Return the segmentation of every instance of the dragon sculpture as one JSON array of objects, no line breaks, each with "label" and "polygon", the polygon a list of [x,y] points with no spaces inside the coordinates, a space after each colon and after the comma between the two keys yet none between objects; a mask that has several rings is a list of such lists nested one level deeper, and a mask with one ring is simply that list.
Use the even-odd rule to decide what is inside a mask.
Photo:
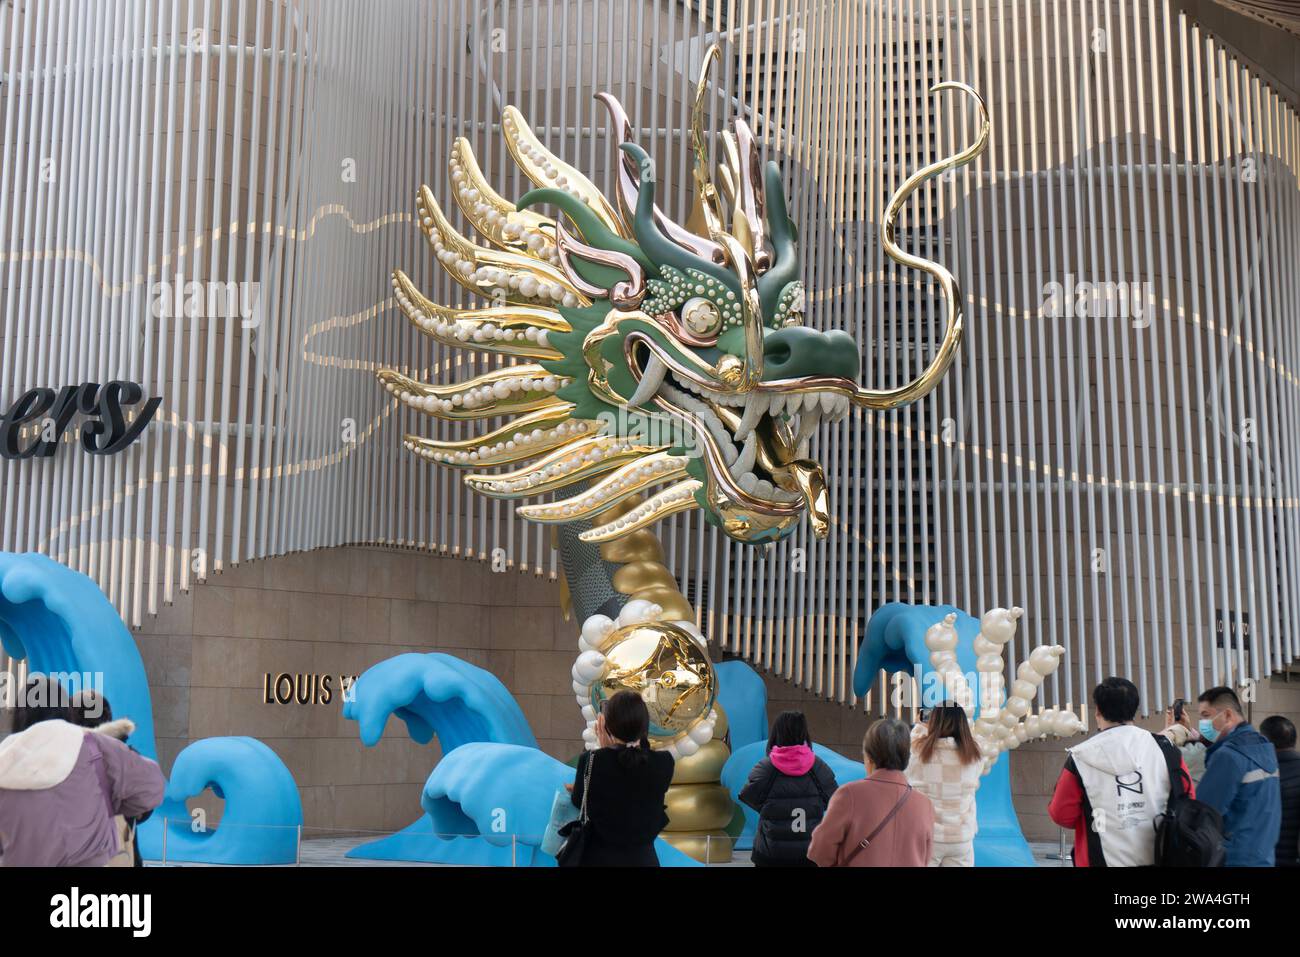
[{"label": "dragon sculpture", "polygon": [[806,325],[798,239],[776,163],[761,164],[759,143],[743,118],[719,137],[716,176],[703,124],[709,72],[720,51],[715,44],[706,54],[692,108],[695,201],[688,227],[674,222],[656,205],[656,171],[617,99],[601,93],[616,148],[618,195],[612,202],[580,172],[546,149],[515,107],[505,107],[501,125],[511,157],[535,187],[512,204],[488,185],[467,139],[457,138],[449,155],[452,192],[467,222],[486,242],[472,242],[453,227],[427,185],[418,192],[418,224],[451,279],[489,304],[463,310],[434,303],[399,269],[391,276],[396,299],[409,321],[439,344],[512,360],[467,381],[432,385],[387,368],[377,374],[384,388],[409,408],[451,422],[509,420],[470,439],[443,441],[407,434],[405,448],[432,462],[465,472],[465,484],[489,498],[531,501],[516,508],[526,520],[553,525],[565,572],[563,601],[583,625],[572,686],[587,723],[586,747],[595,747],[594,722],[603,696],[631,686],[651,704],[653,742],[679,759],[668,808],[675,845],[699,856],[699,840],[718,836],[735,810],[718,776],[728,754],[716,680],[694,610],[679,590],[650,525],[690,508],[735,540],[759,545],[784,538],[807,515],[818,538],[827,536],[831,522],[824,471],[808,450],[819,424],[843,419],[852,408],[893,409],[930,393],[952,363],[962,339],[962,300],[953,276],[941,265],[906,252],[896,241],[898,212],[923,181],[975,158],[986,148],[991,127],[981,97],[964,83],[940,82],[931,91],[958,90],[975,101],[979,134],[968,148],[916,171],[901,185],[884,210],[880,236],[890,258],[933,276],[947,310],[946,330],[926,370],[905,385],[880,391],[858,385],[861,345],[843,331],[824,332]]}]

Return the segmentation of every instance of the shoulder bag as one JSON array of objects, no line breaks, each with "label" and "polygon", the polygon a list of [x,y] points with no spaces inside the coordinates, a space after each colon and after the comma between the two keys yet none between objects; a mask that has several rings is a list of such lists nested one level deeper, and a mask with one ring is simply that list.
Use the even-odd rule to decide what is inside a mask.
[{"label": "shoulder bag", "polygon": [[868,847],[883,829],[889,824],[909,798],[913,790],[913,786],[908,784],[902,795],[893,807],[880,823],[864,838],[860,841],[857,847],[843,862],[846,867],[856,855]]},{"label": "shoulder bag", "polygon": [[592,751],[588,755],[584,776],[584,787],[580,811],[577,819],[560,826],[558,835],[565,840],[556,853],[557,865],[563,867],[580,867],[590,831],[587,808],[590,791],[590,783],[596,752]]}]

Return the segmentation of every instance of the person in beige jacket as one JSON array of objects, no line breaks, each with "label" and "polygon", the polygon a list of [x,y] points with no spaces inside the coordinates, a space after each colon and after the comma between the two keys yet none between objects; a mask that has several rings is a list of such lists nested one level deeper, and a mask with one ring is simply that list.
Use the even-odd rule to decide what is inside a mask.
[{"label": "person in beige jacket", "polygon": [[930,800],[910,785],[905,772],[911,756],[909,725],[896,719],[884,718],[871,725],[863,740],[866,779],[841,785],[833,795],[821,823],[813,832],[806,857],[821,867],[883,867],[900,866],[925,867],[930,861],[935,817]]},{"label": "person in beige jacket", "polygon": [[934,840],[929,866],[974,867],[973,841],[977,831],[976,800],[983,765],[981,752],[973,736],[964,709],[958,704],[949,702],[932,709],[927,722],[917,724],[912,730],[912,754],[906,775],[915,788],[931,799],[935,814]]}]

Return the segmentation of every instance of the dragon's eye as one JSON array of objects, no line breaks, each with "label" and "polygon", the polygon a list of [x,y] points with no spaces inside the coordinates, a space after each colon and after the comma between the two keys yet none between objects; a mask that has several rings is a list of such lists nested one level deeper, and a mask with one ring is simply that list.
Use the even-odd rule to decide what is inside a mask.
[{"label": "dragon's eye", "polygon": [[682,306],[681,313],[683,322],[688,331],[697,336],[704,337],[714,336],[719,332],[722,322],[722,317],[719,309],[714,303],[705,298],[697,297],[689,300]]}]

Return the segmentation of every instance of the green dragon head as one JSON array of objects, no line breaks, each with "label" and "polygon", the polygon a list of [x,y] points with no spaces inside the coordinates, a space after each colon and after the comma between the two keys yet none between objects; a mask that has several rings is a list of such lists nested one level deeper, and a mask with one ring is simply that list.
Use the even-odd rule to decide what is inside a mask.
[{"label": "green dragon head", "polygon": [[[807,512],[819,537],[829,530],[829,512],[823,469],[809,454],[809,442],[821,421],[839,421],[854,406],[888,410],[929,393],[954,358],[962,335],[960,295],[947,269],[899,249],[894,238],[898,211],[922,180],[978,156],[988,140],[988,121],[978,94],[961,84],[945,83],[974,97],[982,117],[979,139],[964,151],[921,169],[903,184],[887,206],[881,229],[885,249],[895,260],[936,277],[949,317],[943,339],[928,368],[911,383],[886,391],[859,387],[860,344],[843,331],[824,332],[805,325],[800,256],[777,165],[760,163],[758,145],[744,121],[723,136],[716,188],[702,126],[707,73],[717,48],[710,50],[697,90],[692,127],[696,200],[690,228],[674,223],[655,205],[655,165],[631,137],[631,126],[616,99],[601,93],[620,152],[618,203],[611,203],[585,176],[546,150],[514,107],[504,109],[503,128],[511,156],[537,188],[510,204],[486,183],[466,139],[456,140],[450,159],[452,187],[465,217],[490,245],[471,244],[450,225],[427,186],[419,192],[419,222],[444,267],[457,282],[494,303],[482,309],[450,309],[427,300],[401,270],[393,274],[396,298],[411,321],[442,344],[526,360],[453,385],[429,385],[388,369],[378,373],[383,385],[404,403],[443,419],[515,419],[468,441],[441,442],[407,435],[407,448],[438,463],[471,470],[464,481],[485,496],[530,499],[583,482],[577,495],[520,506],[519,514],[538,522],[594,521],[585,541],[616,539],[682,510],[699,507],[708,521],[742,542],[766,542],[784,537]],[[599,516],[635,494],[645,501],[602,525]],[[539,212],[541,206],[559,210],[555,220]],[[512,465],[505,473],[478,470]]]}]

